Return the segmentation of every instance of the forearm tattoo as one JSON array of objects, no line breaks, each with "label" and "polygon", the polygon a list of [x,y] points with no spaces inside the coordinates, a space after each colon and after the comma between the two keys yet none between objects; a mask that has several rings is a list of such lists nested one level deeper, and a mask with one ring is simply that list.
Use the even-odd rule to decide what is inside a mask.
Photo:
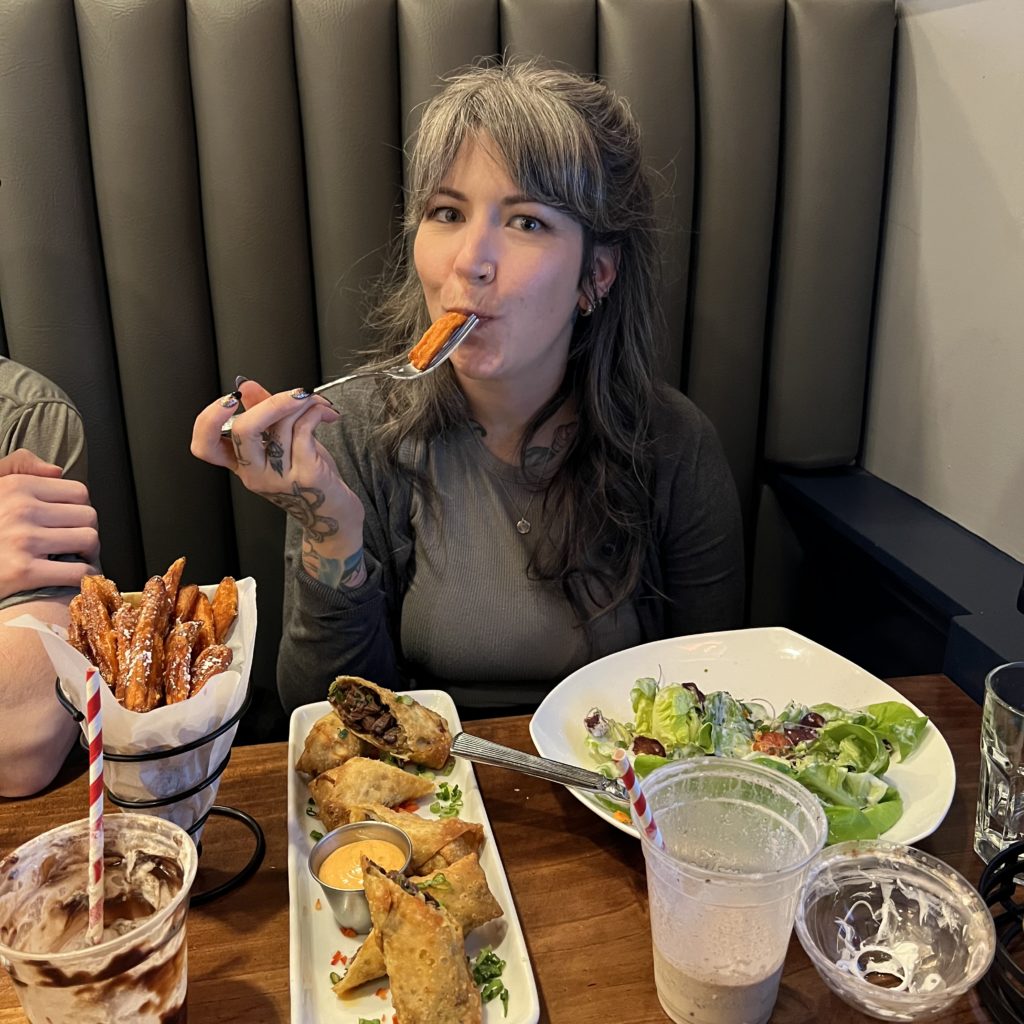
[{"label": "forearm tattoo", "polygon": [[316,511],[325,501],[324,491],[314,488],[303,487],[294,482],[291,493],[256,492],[276,506],[282,509],[302,526],[306,537],[315,543],[322,542],[338,533],[339,525],[335,518],[318,515]]},{"label": "forearm tattoo", "polygon": [[335,589],[342,587],[353,588],[362,584],[367,577],[363,548],[343,560],[325,557],[316,551],[307,533],[303,543],[302,556],[303,566],[308,575]]}]

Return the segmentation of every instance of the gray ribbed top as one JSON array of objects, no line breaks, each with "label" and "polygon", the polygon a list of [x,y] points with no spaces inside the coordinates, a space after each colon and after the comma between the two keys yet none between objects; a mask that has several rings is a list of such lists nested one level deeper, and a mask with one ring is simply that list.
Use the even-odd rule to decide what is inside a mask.
[{"label": "gray ribbed top", "polygon": [[[460,682],[470,685],[474,704],[509,703],[510,692],[501,682],[515,683],[512,700],[526,702],[541,700],[553,682],[596,657],[638,643],[642,637],[636,613],[630,605],[602,617],[591,626],[589,641],[558,584],[530,579],[527,570],[531,554],[546,535],[543,493],[531,490],[518,467],[504,463],[488,451],[466,427],[432,446],[427,471],[441,499],[446,520],[440,523],[430,503],[415,495],[412,501],[415,569],[402,609],[401,642],[406,659],[445,683],[457,702]],[[518,534],[515,524],[524,514],[533,527],[528,535]]]}]

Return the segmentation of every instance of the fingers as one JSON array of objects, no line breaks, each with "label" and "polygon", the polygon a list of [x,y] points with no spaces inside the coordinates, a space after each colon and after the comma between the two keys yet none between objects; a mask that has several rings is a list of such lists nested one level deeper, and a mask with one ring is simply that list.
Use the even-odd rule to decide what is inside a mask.
[{"label": "fingers", "polygon": [[0,476],[12,474],[27,474],[42,477],[61,477],[63,472],[62,467],[45,461],[27,449],[18,449],[0,460]]},{"label": "fingers", "polygon": [[319,410],[318,416],[333,419],[338,415],[329,404],[303,389],[296,389],[271,396],[237,418],[232,425],[232,441],[238,466],[237,472],[243,481],[264,475],[268,470],[278,477],[285,477],[290,473],[295,453],[294,426],[308,410]]},{"label": "fingers", "polygon": [[314,432],[321,424],[334,422],[341,417],[337,410],[326,404],[316,404],[308,407],[295,422],[292,431],[293,442],[292,447],[293,467],[297,473],[309,478],[315,473],[319,459],[327,454],[314,436]]},{"label": "fingers", "polygon": [[96,512],[92,505],[71,504],[49,501],[44,501],[38,507],[31,518],[38,526],[46,528],[91,528],[94,534],[99,524]]}]

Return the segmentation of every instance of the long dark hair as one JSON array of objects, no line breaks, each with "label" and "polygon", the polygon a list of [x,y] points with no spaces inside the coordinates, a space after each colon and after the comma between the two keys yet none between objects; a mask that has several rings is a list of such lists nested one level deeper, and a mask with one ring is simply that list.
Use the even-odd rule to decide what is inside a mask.
[{"label": "long dark hair", "polygon": [[[597,308],[591,316],[576,319],[563,384],[526,427],[520,451],[521,460],[538,428],[571,396],[578,415],[577,434],[545,492],[546,520],[557,524],[535,555],[530,571],[538,578],[559,581],[584,622],[630,598],[638,585],[651,535],[650,409],[653,400],[656,246],[651,189],[643,165],[639,129],[625,101],[601,83],[530,60],[477,66],[449,77],[446,87],[426,106],[411,157],[402,248],[369,322],[384,338],[374,355],[383,360],[402,352],[429,324],[429,316],[412,258],[412,244],[426,208],[466,139],[488,134],[522,193],[570,215],[583,227],[582,289]],[[400,472],[399,451],[404,439],[432,437],[468,419],[468,406],[449,365],[412,387],[384,383],[376,433],[388,461]],[[591,258],[595,245],[609,245],[617,255],[617,276],[605,302],[596,302]]]}]

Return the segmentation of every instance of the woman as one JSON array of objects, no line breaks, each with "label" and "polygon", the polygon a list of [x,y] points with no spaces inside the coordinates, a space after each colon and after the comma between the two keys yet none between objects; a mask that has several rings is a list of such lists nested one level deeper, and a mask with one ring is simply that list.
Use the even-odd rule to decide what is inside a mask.
[{"label": "woman", "polygon": [[[336,673],[361,675],[388,686],[443,685],[468,713],[536,703],[564,675],[592,659],[650,639],[736,626],[741,618],[743,580],[740,520],[734,486],[712,426],[686,398],[653,382],[655,236],[650,189],[642,169],[639,131],[625,103],[600,84],[529,62],[460,73],[426,108],[412,158],[403,256],[374,320],[386,339],[377,353],[383,360],[407,350],[430,322],[449,310],[477,314],[481,321],[444,368],[419,381],[358,381],[332,393],[337,408],[301,389],[272,396],[252,381],[202,412],[196,422],[193,453],[235,471],[245,485],[289,512],[284,635],[278,663],[279,692],[286,709],[321,698]],[[245,407],[225,441],[219,432],[242,398]]]}]

